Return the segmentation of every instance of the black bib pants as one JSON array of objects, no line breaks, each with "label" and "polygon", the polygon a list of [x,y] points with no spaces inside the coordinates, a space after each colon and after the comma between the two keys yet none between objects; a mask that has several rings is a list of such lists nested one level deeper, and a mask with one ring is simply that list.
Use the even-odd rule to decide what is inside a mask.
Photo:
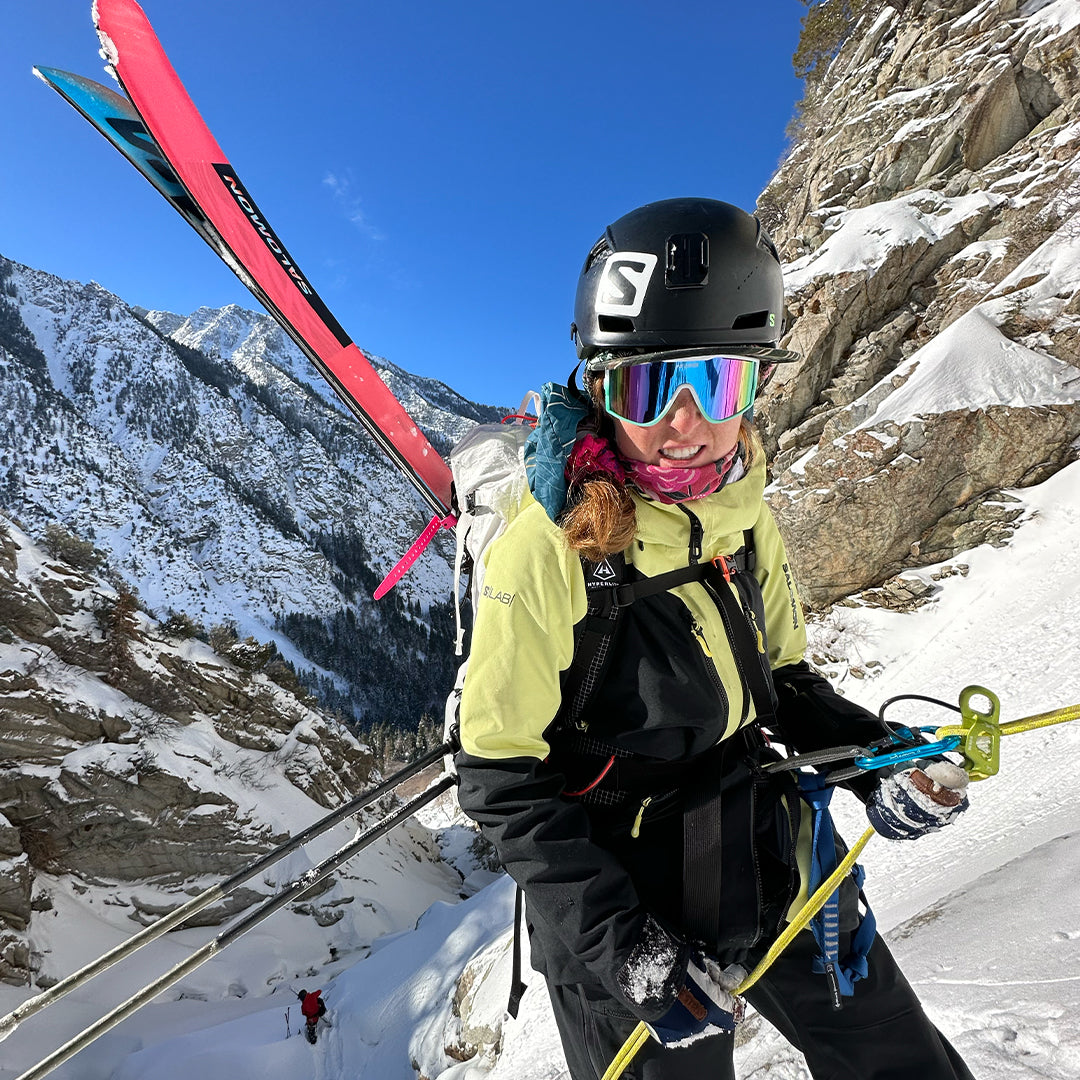
[{"label": "black bib pants", "polygon": [[[806,930],[795,939],[746,995],[747,1001],[805,1055],[813,1080],[974,1080],[973,1075],[943,1035],[932,1025],[880,936],[876,939],[869,955],[869,976],[856,984],[854,997],[844,998],[842,1010],[833,1009],[826,978],[811,972],[811,960],[816,950],[812,935]],[[628,1011],[609,999],[591,1001],[582,987],[549,985],[550,996],[572,1080],[599,1080],[639,1021]],[[735,1080],[732,1036],[717,1035],[680,1049],[666,1049],[650,1038],[622,1076],[642,1080]]]}]

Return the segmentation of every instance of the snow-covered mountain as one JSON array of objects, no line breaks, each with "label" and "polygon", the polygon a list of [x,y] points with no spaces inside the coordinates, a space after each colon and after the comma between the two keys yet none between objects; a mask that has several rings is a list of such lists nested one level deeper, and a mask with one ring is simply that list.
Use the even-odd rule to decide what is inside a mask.
[{"label": "snow-covered mountain", "polygon": [[[95,284],[82,285],[0,259],[0,505],[39,537],[50,521],[95,544],[150,611],[162,617],[180,611],[205,628],[232,623],[240,635],[274,643],[329,703],[367,719],[414,725],[424,711],[434,712],[452,679],[444,641],[451,577],[443,538],[381,606],[370,603],[371,590],[419,534],[427,519],[411,488],[338,402],[271,318],[235,307],[180,316],[136,311]],[[443,385],[378,363],[389,382],[438,447],[447,448],[472,424],[496,412],[465,400]],[[374,686],[364,671],[408,668],[411,677]]]}]

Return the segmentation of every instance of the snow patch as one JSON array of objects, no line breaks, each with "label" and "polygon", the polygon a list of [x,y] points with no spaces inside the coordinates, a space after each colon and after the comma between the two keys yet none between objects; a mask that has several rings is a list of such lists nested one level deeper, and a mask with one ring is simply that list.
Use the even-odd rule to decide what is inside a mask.
[{"label": "snow patch", "polygon": [[861,423],[858,430],[881,426],[889,421],[900,425],[918,416],[961,410],[981,410],[993,405],[1019,408],[1058,404],[1070,404],[1080,401],[1080,371],[1052,357],[1012,341],[979,309],[972,309],[918,351],[889,378],[906,378],[906,382],[886,398],[874,413]]}]

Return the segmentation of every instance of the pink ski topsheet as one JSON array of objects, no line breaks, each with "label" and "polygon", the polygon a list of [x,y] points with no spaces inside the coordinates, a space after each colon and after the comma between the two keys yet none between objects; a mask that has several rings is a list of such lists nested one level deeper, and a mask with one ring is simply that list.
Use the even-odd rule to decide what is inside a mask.
[{"label": "pink ski topsheet", "polygon": [[451,474],[448,466],[323,303],[259,211],[189,97],[140,6],[133,0],[94,0],[94,19],[104,51],[123,87],[172,168],[228,246],[238,263],[261,287],[260,301],[269,300],[271,313],[278,318],[390,456],[409,475],[432,508],[444,515],[449,511]]}]

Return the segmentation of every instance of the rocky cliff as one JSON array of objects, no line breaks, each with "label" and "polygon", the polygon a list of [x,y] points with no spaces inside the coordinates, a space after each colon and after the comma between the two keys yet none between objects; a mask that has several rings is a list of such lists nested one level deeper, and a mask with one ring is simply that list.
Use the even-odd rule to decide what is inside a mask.
[{"label": "rocky cliff", "polygon": [[867,3],[835,58],[809,81],[789,154],[760,198],[759,210],[774,233],[785,261],[790,324],[787,343],[805,357],[776,376],[759,415],[774,461],[773,505],[789,543],[805,601],[817,607],[888,580],[904,569],[938,563],[982,542],[1004,542],[1018,515],[1007,489],[1039,483],[1073,458],[1080,429],[1080,6],[1070,0],[911,0],[907,3]]},{"label": "rocky cliff", "polygon": [[[372,774],[372,756],[344,727],[312,707],[312,703],[186,634],[183,622],[158,623],[138,609],[131,593],[42,550],[11,522],[0,519],[0,981],[43,986],[72,970],[70,955],[49,956],[47,918],[61,896],[110,918],[125,934],[254,860],[366,786]],[[383,931],[407,925],[433,899],[455,895],[460,877],[443,865],[422,830],[405,828],[338,874],[362,879],[347,886],[332,883],[299,909],[322,927],[333,927],[349,912],[346,925],[322,935],[343,953]],[[195,917],[194,923],[214,923],[275,889],[272,877],[264,876]],[[394,893],[406,860],[428,868],[410,873],[408,892]],[[331,833],[333,847],[351,837],[346,823]]]}]

